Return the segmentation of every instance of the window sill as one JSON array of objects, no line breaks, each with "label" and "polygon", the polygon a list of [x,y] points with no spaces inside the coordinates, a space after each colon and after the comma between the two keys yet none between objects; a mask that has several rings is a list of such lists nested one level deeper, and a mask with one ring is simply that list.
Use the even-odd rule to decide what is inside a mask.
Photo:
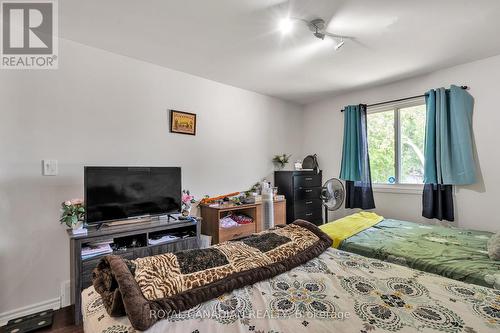
[{"label": "window sill", "polygon": [[373,184],[372,188],[374,192],[381,193],[405,194],[416,194],[421,195],[423,191],[423,185],[415,184],[395,184],[391,185],[387,184]]}]

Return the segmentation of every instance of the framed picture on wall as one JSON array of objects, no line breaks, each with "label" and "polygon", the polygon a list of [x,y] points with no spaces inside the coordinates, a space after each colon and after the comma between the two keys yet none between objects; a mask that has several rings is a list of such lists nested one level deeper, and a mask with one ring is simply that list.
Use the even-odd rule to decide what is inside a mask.
[{"label": "framed picture on wall", "polygon": [[170,110],[170,132],[175,133],[185,134],[192,135],[196,135],[196,114],[192,113],[185,112],[173,110]]}]

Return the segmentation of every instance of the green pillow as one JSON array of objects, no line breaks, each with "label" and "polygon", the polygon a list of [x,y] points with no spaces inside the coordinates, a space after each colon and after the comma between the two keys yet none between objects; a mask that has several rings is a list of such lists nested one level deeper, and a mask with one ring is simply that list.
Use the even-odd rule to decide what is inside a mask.
[{"label": "green pillow", "polygon": [[498,232],[492,236],[488,241],[488,250],[489,258],[492,260],[500,260],[500,232]]}]

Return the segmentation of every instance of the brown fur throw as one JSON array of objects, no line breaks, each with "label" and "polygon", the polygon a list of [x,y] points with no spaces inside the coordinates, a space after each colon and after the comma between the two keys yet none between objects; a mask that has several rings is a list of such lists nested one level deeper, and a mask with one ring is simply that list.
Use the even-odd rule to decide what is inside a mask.
[{"label": "brown fur throw", "polygon": [[309,222],[298,220],[292,224],[270,231],[261,232],[238,240],[221,243],[206,249],[197,249],[142,258],[130,261],[114,255],[105,256],[93,271],[93,283],[96,290],[102,297],[107,312],[112,316],[127,315],[133,327],[140,330],[145,330],[161,319],[190,308],[228,292],[272,277],[292,269],[318,256],[332,245],[332,240],[318,228]]}]

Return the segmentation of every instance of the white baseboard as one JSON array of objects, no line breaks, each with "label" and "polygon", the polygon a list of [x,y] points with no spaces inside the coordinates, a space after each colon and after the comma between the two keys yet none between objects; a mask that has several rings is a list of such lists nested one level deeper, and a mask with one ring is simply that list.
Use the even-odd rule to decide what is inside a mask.
[{"label": "white baseboard", "polygon": [[9,320],[27,315],[38,312],[50,309],[54,309],[55,310],[61,307],[61,298],[55,298],[48,300],[42,302],[23,307],[5,312],[0,314],[0,326],[4,326]]}]

